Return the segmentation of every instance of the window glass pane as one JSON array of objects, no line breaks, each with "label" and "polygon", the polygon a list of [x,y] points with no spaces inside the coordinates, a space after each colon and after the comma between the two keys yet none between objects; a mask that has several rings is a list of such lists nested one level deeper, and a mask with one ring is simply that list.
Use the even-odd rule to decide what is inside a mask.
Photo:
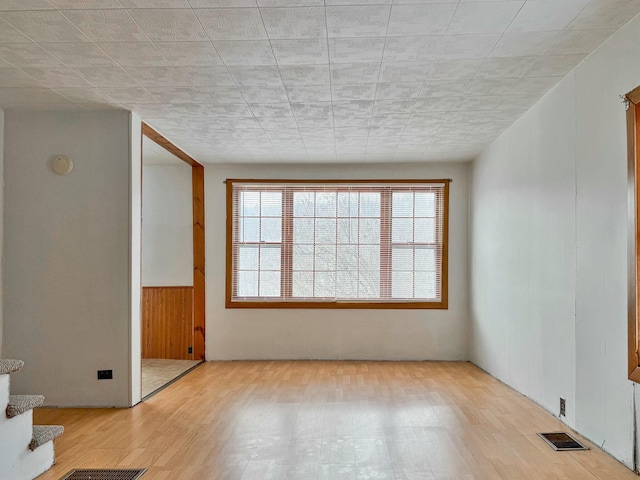
[{"label": "window glass pane", "polygon": [[240,242],[258,242],[260,239],[260,218],[241,218],[240,221],[239,230]]},{"label": "window glass pane", "polygon": [[368,270],[379,269],[380,265],[380,249],[378,245],[361,245],[359,249],[359,270]]},{"label": "window glass pane", "polygon": [[316,237],[315,242],[318,244],[324,243],[325,244],[330,243],[335,245],[336,239],[336,223],[335,219],[315,219],[316,233]]},{"label": "window glass pane", "polygon": [[294,243],[314,243],[314,219],[298,218],[293,218],[293,239]]},{"label": "window glass pane", "polygon": [[392,243],[408,243],[413,241],[413,219],[409,218],[392,218]]},{"label": "window glass pane", "polygon": [[364,219],[360,219],[360,235],[359,242],[365,244],[380,244],[380,219],[372,219],[366,218]]},{"label": "window glass pane", "polygon": [[293,280],[292,291],[292,295],[295,297],[313,297],[313,279],[314,275],[313,272],[298,272],[294,271],[292,279]]},{"label": "window glass pane", "polygon": [[429,192],[415,192],[415,217],[435,217],[435,193]]},{"label": "window glass pane", "polygon": [[335,270],[336,256],[335,246],[331,245],[316,245],[315,250],[315,271],[322,271]]},{"label": "window glass pane", "polygon": [[293,270],[313,270],[314,260],[314,249],[312,245],[294,245],[293,248]]},{"label": "window glass pane", "polygon": [[337,248],[338,264],[338,268],[342,270],[357,270],[358,266],[358,247],[355,245],[338,245]]},{"label": "window glass pane", "polygon": [[261,216],[273,216],[282,217],[282,192],[262,192],[261,197]]},{"label": "window glass pane", "polygon": [[392,248],[392,265],[393,271],[413,271],[413,249],[409,248]]},{"label": "window glass pane", "polygon": [[431,248],[416,248],[415,255],[415,269],[423,271],[436,271],[436,262],[435,249]]},{"label": "window glass pane", "polygon": [[314,192],[293,192],[293,215],[296,217],[312,217],[314,214]]},{"label": "window glass pane", "polygon": [[435,243],[436,238],[435,225],[435,219],[429,218],[415,218],[415,242],[420,243]]},{"label": "window glass pane", "polygon": [[339,192],[337,196],[338,200],[338,209],[337,207],[339,217],[358,217],[358,194],[351,192]]},{"label": "window glass pane", "polygon": [[282,234],[282,222],[281,218],[262,218],[261,240],[267,242],[280,242]]},{"label": "window glass pane", "polygon": [[237,296],[257,296],[258,292],[258,271],[237,271]]},{"label": "window glass pane", "polygon": [[260,271],[260,289],[259,296],[266,297],[276,297],[280,296],[280,271]]},{"label": "window glass pane", "polygon": [[365,271],[359,271],[359,285],[360,289],[358,297],[361,298],[376,298],[380,296],[380,270],[373,270]]},{"label": "window glass pane", "polygon": [[358,242],[358,233],[359,221],[356,219],[349,218],[347,219],[337,219],[337,239],[338,243],[342,243],[346,244]]},{"label": "window glass pane", "polygon": [[327,217],[336,218],[336,192],[320,192],[316,194],[316,217]]},{"label": "window glass pane", "polygon": [[413,298],[413,274],[410,272],[392,272],[392,298]]},{"label": "window glass pane", "polygon": [[367,193],[360,193],[360,208],[359,217],[380,217],[380,194],[373,192],[369,192]]},{"label": "window glass pane", "polygon": [[258,246],[245,246],[238,248],[238,270],[258,270]]},{"label": "window glass pane", "polygon": [[413,192],[392,192],[392,217],[413,217]]},{"label": "window glass pane", "polygon": [[275,270],[280,271],[281,267],[281,251],[280,247],[272,247],[262,246],[260,250],[260,270]]},{"label": "window glass pane", "polygon": [[436,276],[435,272],[416,272],[415,277],[415,292],[416,298],[432,299],[436,299]]},{"label": "window glass pane", "polygon": [[315,272],[315,297],[335,297],[335,272]]},{"label": "window glass pane", "polygon": [[337,272],[336,295],[339,298],[357,298],[358,292],[359,275],[357,269],[351,269],[349,270],[340,270]]},{"label": "window glass pane", "polygon": [[248,192],[240,192],[240,216],[260,216],[260,192],[256,191],[250,191]]}]

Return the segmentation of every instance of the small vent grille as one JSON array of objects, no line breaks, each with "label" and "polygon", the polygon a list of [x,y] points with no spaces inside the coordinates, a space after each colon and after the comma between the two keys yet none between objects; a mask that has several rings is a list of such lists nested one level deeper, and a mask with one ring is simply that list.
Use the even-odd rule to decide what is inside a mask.
[{"label": "small vent grille", "polygon": [[76,469],[71,471],[61,478],[60,480],[139,480],[146,471],[146,469]]},{"label": "small vent grille", "polygon": [[564,451],[587,450],[589,449],[583,445],[568,434],[563,432],[554,432],[552,433],[538,433],[538,435],[550,445],[555,451]]}]

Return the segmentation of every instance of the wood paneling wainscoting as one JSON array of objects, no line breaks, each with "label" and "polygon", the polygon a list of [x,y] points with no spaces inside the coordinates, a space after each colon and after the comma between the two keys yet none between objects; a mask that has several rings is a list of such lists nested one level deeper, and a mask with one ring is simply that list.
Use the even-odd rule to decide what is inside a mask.
[{"label": "wood paneling wainscoting", "polygon": [[193,287],[161,286],[163,287],[142,287],[142,358],[179,359],[193,359],[193,354],[189,354],[189,348],[192,344],[193,330]]}]

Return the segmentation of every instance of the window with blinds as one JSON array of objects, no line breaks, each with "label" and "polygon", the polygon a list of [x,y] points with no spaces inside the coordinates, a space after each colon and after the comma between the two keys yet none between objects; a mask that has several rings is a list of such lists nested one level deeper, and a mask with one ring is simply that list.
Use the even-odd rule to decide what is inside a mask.
[{"label": "window with blinds", "polygon": [[400,181],[325,181],[303,182],[299,181],[227,180],[227,307],[364,308],[447,308],[448,180]]}]

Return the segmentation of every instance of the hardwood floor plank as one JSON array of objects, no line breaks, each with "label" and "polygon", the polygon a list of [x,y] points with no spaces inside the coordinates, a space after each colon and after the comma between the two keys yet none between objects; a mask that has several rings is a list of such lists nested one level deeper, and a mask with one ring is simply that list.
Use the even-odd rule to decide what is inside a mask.
[{"label": "hardwood floor plank", "polygon": [[34,412],[36,423],[65,425],[65,434],[56,441],[57,464],[38,480],[56,480],[73,468],[149,468],[144,480],[180,479],[215,480],[382,480],[477,480],[552,479],[620,480],[637,478],[630,470],[588,442],[590,452],[554,452],[535,433],[569,429],[537,405],[469,363],[425,362],[263,361],[259,362],[207,362],[142,404],[130,409],[39,409]]}]

